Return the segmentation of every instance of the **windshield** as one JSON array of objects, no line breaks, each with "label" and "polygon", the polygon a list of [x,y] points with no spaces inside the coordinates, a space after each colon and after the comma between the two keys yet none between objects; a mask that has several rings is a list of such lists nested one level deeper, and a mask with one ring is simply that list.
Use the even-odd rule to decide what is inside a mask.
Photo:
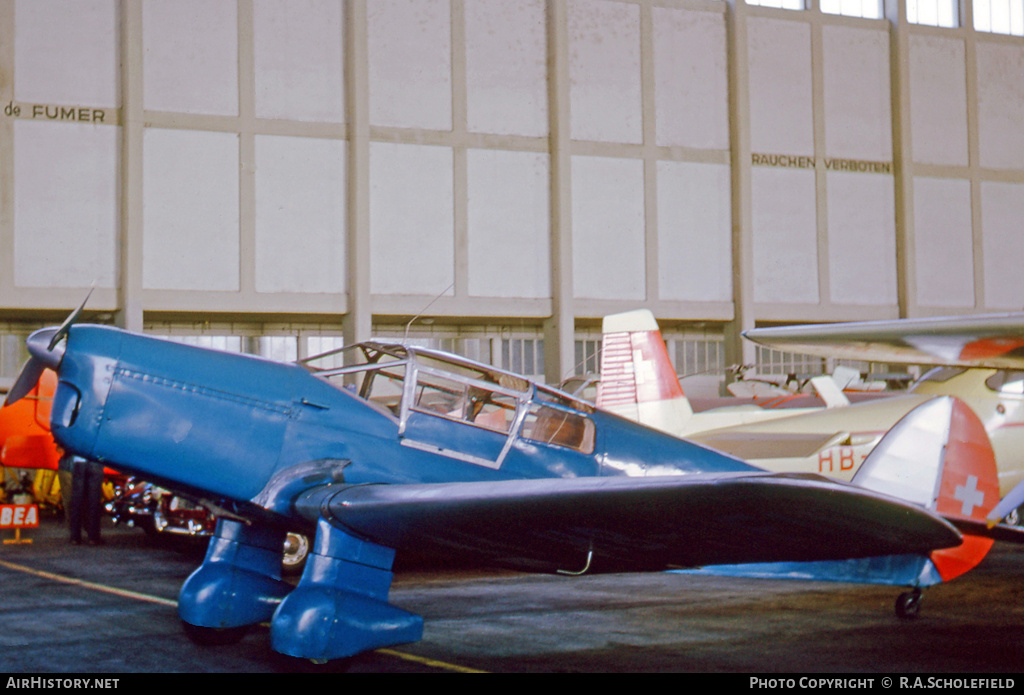
[{"label": "windshield", "polygon": [[388,346],[372,344],[361,344],[332,351],[302,360],[298,363],[338,388],[358,396],[396,416],[399,416],[409,358],[402,346]]}]

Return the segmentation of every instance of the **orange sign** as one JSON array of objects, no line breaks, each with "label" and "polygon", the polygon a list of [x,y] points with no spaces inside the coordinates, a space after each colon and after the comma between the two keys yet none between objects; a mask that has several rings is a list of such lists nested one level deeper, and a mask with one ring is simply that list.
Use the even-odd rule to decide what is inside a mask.
[{"label": "orange sign", "polygon": [[38,507],[34,504],[27,504],[25,505],[0,505],[0,528],[34,528],[38,527]]}]

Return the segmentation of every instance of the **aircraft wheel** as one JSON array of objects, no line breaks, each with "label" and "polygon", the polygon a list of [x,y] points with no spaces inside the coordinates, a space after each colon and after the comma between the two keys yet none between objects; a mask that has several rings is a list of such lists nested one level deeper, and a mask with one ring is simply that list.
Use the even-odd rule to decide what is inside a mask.
[{"label": "aircraft wheel", "polygon": [[916,618],[920,610],[921,592],[918,590],[908,592],[904,592],[897,597],[895,605],[895,610],[898,617],[905,620]]},{"label": "aircraft wheel", "polygon": [[229,628],[212,628],[193,625],[182,621],[182,625],[186,635],[193,643],[204,646],[222,646],[237,643],[249,632],[251,626],[241,626]]},{"label": "aircraft wheel", "polygon": [[289,532],[286,537],[283,548],[282,563],[282,573],[287,576],[292,576],[302,574],[310,549],[310,543],[308,537],[297,533]]},{"label": "aircraft wheel", "polygon": [[1004,523],[1011,526],[1018,526],[1022,525],[1021,522],[1024,517],[1024,506],[1013,509],[1009,512],[1004,519]]}]

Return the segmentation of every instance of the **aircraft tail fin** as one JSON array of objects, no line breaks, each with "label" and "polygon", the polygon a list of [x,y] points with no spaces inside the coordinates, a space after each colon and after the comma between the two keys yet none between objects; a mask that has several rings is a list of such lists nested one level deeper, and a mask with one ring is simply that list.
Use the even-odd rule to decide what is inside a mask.
[{"label": "aircraft tail fin", "polygon": [[823,375],[811,379],[812,385],[817,393],[823,400],[826,408],[843,407],[850,405],[850,402],[837,383],[831,376]]},{"label": "aircraft tail fin", "polygon": [[668,432],[678,432],[692,416],[693,412],[669,359],[667,349],[654,316],[649,310],[637,310],[604,317],[602,330],[603,335],[600,382],[597,395],[597,406],[649,426]]},{"label": "aircraft tail fin", "polygon": [[[853,484],[916,503],[941,515],[954,524],[963,521],[984,527],[986,517],[1000,498],[994,451],[981,421],[966,404],[954,397],[937,397],[922,404],[903,417],[875,447],[853,478]],[[852,582],[901,586],[923,587],[951,580],[975,567],[985,556],[993,544],[993,539],[963,531],[964,542],[956,548],[934,551],[929,556],[901,555],[823,562],[751,564],[708,567],[695,572],[714,575]]]},{"label": "aircraft tail fin", "polygon": [[[894,426],[872,451],[852,480],[853,484],[912,501],[951,520],[985,523],[986,517],[999,501],[999,487],[995,455],[983,424],[970,407],[955,397],[939,397],[918,406]],[[963,543],[960,547],[933,552],[930,558],[943,581],[947,581],[973,568],[984,558],[992,545],[992,539],[965,533]]]}]

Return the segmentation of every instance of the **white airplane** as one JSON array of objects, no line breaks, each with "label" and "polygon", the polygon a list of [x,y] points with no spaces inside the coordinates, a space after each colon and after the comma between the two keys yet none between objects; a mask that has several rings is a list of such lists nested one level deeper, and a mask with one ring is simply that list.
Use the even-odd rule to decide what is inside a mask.
[{"label": "white airplane", "polygon": [[[1008,516],[1014,523],[1024,499],[1024,448],[1020,439],[1024,432],[1024,372],[1006,371],[1006,361],[990,368],[977,345],[998,346],[989,353],[1007,361],[1015,343],[990,336],[965,338],[962,352],[974,361],[958,371],[935,370],[906,393],[840,407],[793,410],[765,410],[758,415],[749,405],[694,413],[677,379],[653,315],[640,311],[606,317],[601,372],[596,401],[598,406],[676,435],[743,458],[760,467],[780,473],[823,474],[862,484],[879,450],[906,463],[885,473],[887,481],[906,486],[907,494],[897,495],[924,506],[943,496],[957,500],[963,513],[972,508],[987,523],[961,523],[965,543],[953,553],[934,553],[927,564],[893,557],[836,562],[717,565],[696,571],[749,577],[802,578],[912,586],[913,590],[898,595],[896,614],[906,619],[918,614],[922,588],[960,576],[980,563],[998,538],[1024,543],[1024,530],[997,523]],[[986,456],[997,473],[997,482],[987,486],[966,475],[955,489],[942,486],[923,498],[911,494],[915,478],[913,459],[923,451],[913,438],[900,438],[898,450],[885,444],[894,432],[906,430],[914,414],[950,401],[956,403],[954,420],[974,423],[972,437],[951,437],[943,446],[943,457]],[[749,331],[745,336],[774,348],[803,351],[789,345],[775,330],[770,334]],[[899,336],[913,336],[918,324],[904,321],[882,327]],[[943,363],[937,357],[907,352],[905,362],[916,364]],[[819,393],[834,400],[842,393],[827,379],[822,381]],[[865,351],[852,355],[823,350],[818,355],[873,360]],[[933,423],[918,419],[921,435],[942,424],[939,417]],[[1024,320],[997,328],[1024,335]],[[880,330],[879,325],[852,324],[869,334]],[[938,341],[947,349],[951,341]]]},{"label": "white airplane", "polygon": [[996,454],[1002,500],[988,515],[990,526],[1003,519],[1016,524],[1021,523],[1024,501],[1024,312],[1008,313],[754,329],[743,333],[745,337],[757,343],[779,349],[813,355],[878,362],[937,366],[912,387],[912,393],[923,396],[953,395],[966,402],[983,422]]},{"label": "white airplane", "polygon": [[[672,366],[658,324],[649,310],[638,310],[604,317],[602,329],[603,335],[600,379],[597,385],[597,404],[610,411],[680,436],[733,425],[768,421],[821,410],[817,407],[782,410],[765,409],[754,403],[737,400],[737,404],[696,411],[684,393]],[[826,407],[846,406],[850,403],[828,375],[810,380]]]},{"label": "white airplane", "polygon": [[[738,456],[770,471],[816,473],[850,480],[868,454],[891,427],[914,408],[937,396],[954,396],[964,401],[981,419],[997,456],[1001,502],[992,513],[994,522],[1008,515],[1007,523],[1017,523],[1024,500],[1024,314],[884,321],[758,329],[743,333],[748,339],[771,348],[827,357],[880,362],[943,366],[928,373],[905,393],[840,407],[774,410],[741,405],[694,413],[680,385],[653,315],[645,309],[606,317],[597,406],[640,422]],[[830,394],[834,406],[842,394],[827,378],[819,381],[819,393]]]},{"label": "white airplane", "polygon": [[[984,453],[996,470],[998,482],[985,487],[969,477],[955,489],[936,488],[931,498],[948,497],[980,512],[986,524],[960,524],[965,544],[952,553],[933,553],[929,563],[889,558],[836,562],[718,565],[695,571],[726,575],[817,579],[910,585],[912,591],[898,595],[895,613],[905,619],[919,613],[923,588],[959,576],[979,564],[998,538],[1024,543],[1024,530],[1018,527],[1024,507],[1024,370],[1024,315],[854,323],[745,332],[745,337],[773,348],[833,357],[918,364],[943,364],[904,393],[840,407],[769,410],[757,417],[749,405],[694,412],[679,383],[653,315],[644,310],[606,317],[597,405],[656,428],[741,457],[762,468],[780,473],[823,474],[860,484],[876,450],[888,449],[889,433],[906,429],[913,413],[950,399],[957,404],[954,419],[974,422],[974,438],[950,438],[945,445],[946,456],[968,451]],[[930,501],[912,496],[913,461],[923,450],[913,443],[887,452],[907,464],[886,474],[889,481],[908,486],[904,497],[926,507]],[[828,386],[839,389],[824,379],[818,392],[828,400]],[[923,425],[922,433],[941,426],[940,419]]]}]

